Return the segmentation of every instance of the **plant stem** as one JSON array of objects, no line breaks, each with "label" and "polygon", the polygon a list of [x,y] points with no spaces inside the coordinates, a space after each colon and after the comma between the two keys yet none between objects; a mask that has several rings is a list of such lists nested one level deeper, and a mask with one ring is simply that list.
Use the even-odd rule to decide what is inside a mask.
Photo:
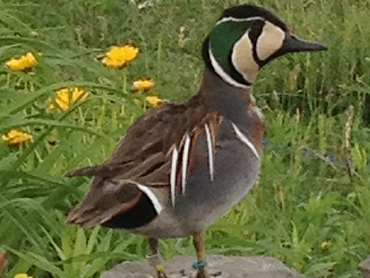
[{"label": "plant stem", "polygon": [[123,79],[122,77],[123,81],[123,85],[122,89],[123,87],[123,92],[126,93],[127,93],[127,73],[128,75],[127,67],[124,67],[122,73],[123,71]]}]

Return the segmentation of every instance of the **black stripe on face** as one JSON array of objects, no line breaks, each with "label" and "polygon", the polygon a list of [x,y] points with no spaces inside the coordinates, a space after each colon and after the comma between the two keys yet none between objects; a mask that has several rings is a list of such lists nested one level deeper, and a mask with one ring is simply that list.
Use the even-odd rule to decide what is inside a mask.
[{"label": "black stripe on face", "polygon": [[260,20],[256,20],[255,22],[254,20],[253,26],[249,32],[249,36],[253,49],[253,57],[256,63],[261,67],[263,67],[266,63],[260,60],[257,54],[257,43],[258,39],[262,32],[263,28],[265,24],[265,21]]},{"label": "black stripe on face", "polygon": [[247,86],[249,86],[253,84],[249,82],[242,76],[242,74],[237,71],[232,61],[232,57],[233,51],[232,49],[228,57],[228,59],[230,66],[230,72],[228,73],[231,77],[233,79],[239,83],[243,84]]},{"label": "black stripe on face", "polygon": [[122,214],[116,216],[106,222],[101,225],[109,228],[132,229],[139,228],[149,223],[157,217],[157,213],[151,201],[147,195],[142,194],[142,196],[136,205],[130,210]]}]

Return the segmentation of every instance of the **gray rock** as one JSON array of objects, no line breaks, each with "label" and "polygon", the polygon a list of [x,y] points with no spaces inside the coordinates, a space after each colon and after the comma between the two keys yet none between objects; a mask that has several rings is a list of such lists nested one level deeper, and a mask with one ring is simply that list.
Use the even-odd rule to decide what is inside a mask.
[{"label": "gray rock", "polygon": [[[224,278],[304,278],[291,269],[275,258],[259,256],[251,257],[226,256],[212,255],[207,257],[209,273],[210,273],[211,277]],[[124,262],[118,265],[117,265],[111,270],[102,273],[101,278],[156,278],[156,274],[154,268],[150,267],[147,262]],[[166,274],[171,278],[185,278],[194,277],[195,271],[191,268],[194,258],[189,256],[177,256],[165,262]]]},{"label": "gray rock", "polygon": [[360,264],[361,274],[366,278],[370,278],[370,256],[368,256],[367,259],[366,259]]}]

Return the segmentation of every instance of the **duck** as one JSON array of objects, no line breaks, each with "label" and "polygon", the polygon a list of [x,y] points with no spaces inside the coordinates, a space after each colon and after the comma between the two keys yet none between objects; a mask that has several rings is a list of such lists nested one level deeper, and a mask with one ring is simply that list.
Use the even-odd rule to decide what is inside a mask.
[{"label": "duck", "polygon": [[205,248],[205,232],[208,227],[244,198],[254,185],[259,177],[263,154],[264,118],[252,94],[252,85],[256,81],[259,71],[272,60],[290,53],[320,51],[328,49],[318,42],[301,39],[291,33],[287,25],[281,19],[265,8],[246,4],[225,9],[202,45],[202,56],[205,66],[199,91],[190,99],[182,103],[174,104],[168,103],[156,109],[147,110],[128,130],[106,162],[101,165],[71,170],[67,175],[71,177],[82,176],[93,177],[91,186],[80,204],[73,208],[67,216],[66,223],[85,227],[102,226],[115,229],[120,229],[147,237],[151,251],[147,258],[149,262],[155,269],[158,278],[167,277],[158,248],[159,239],[192,236],[197,257],[197,261],[193,264],[197,278],[209,278]]}]

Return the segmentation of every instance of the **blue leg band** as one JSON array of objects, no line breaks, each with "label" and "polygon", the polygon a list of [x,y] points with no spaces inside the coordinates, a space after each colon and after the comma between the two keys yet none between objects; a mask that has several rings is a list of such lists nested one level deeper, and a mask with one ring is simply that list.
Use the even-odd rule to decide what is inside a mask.
[{"label": "blue leg band", "polygon": [[193,269],[198,270],[200,270],[206,267],[207,263],[206,261],[197,261],[192,264]]}]

